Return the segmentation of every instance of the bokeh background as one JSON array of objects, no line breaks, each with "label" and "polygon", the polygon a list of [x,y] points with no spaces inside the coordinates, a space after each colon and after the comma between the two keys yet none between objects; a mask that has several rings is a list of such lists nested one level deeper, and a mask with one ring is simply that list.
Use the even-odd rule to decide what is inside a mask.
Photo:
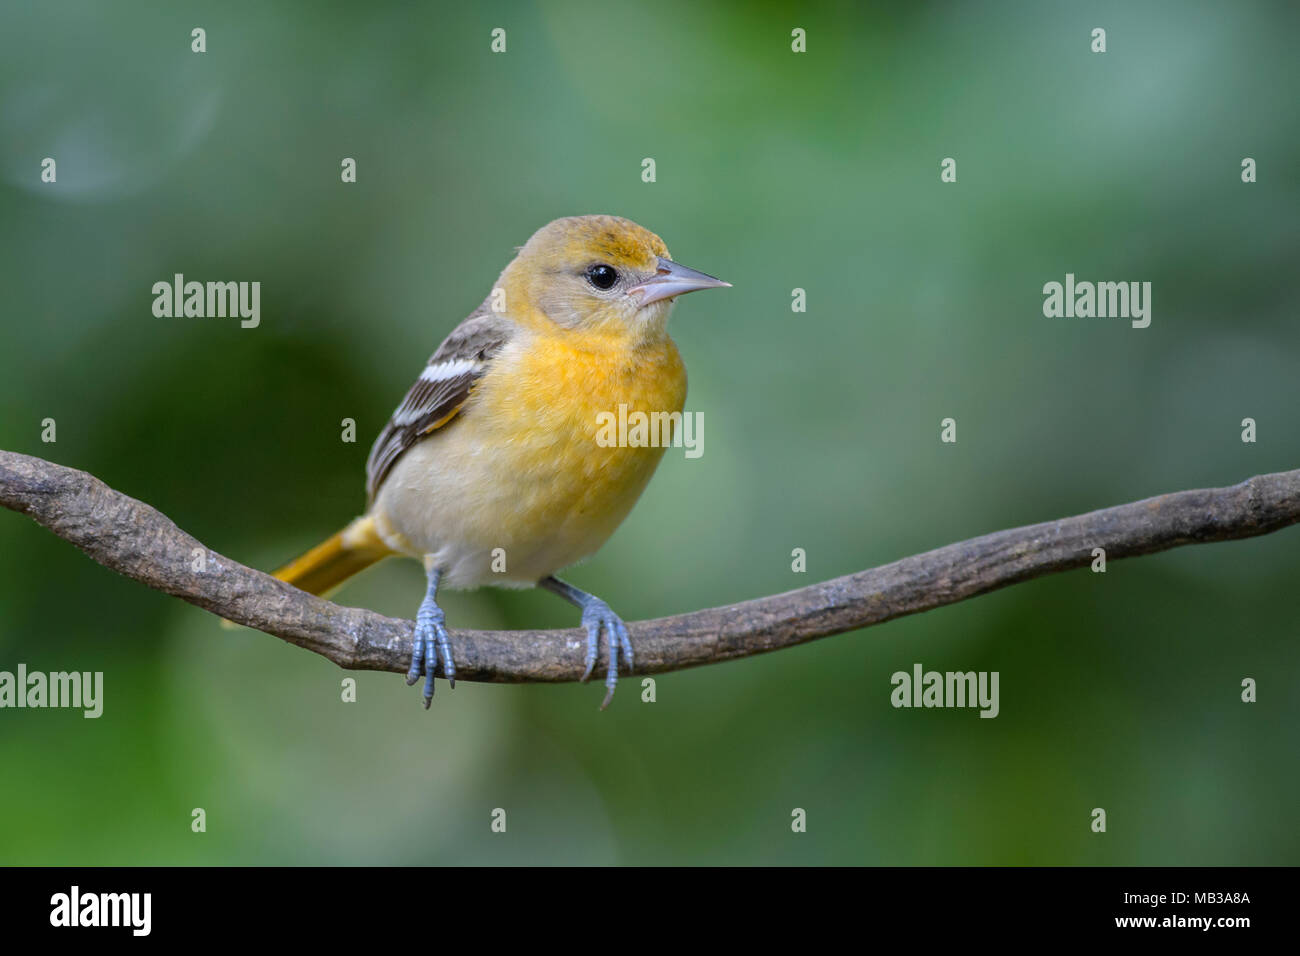
[{"label": "bokeh background", "polygon": [[[360,512],[366,448],[438,341],[485,295],[516,245],[557,215],[617,212],[661,233],[678,260],[733,281],[735,289],[683,299],[672,322],[707,429],[702,459],[671,450],[632,517],[598,556],[569,574],[632,620],[739,601],[837,576],[980,533],[1300,465],[1296,257],[1300,244],[1295,7],[1280,3],[754,5],[653,4],[7,3],[0,14],[0,446],[85,469],[161,510],[213,548],[254,566],[276,566]],[[604,715],[598,686],[442,686],[429,714],[397,675],[357,673],[359,701],[343,704],[335,665],[254,631],[224,632],[210,615],[112,574],[17,514],[0,513],[0,669],[104,671],[106,712],[0,710],[0,862],[29,864],[464,863],[1294,864],[1298,861],[1300,532],[1194,548],[1047,578],[892,624],[751,660],[660,676],[652,705],[629,679]],[[1001,715],[891,708],[889,675],[920,662],[928,669],[1000,671]],[[1069,271],[1081,278],[1153,282],[1153,324],[1043,318],[1041,287]],[[262,323],[153,317],[151,285],[178,272],[199,280],[260,280]],[[449,594],[453,625],[510,628],[575,625],[576,612],[545,592]],[[411,617],[424,587],[415,562],[389,562],[353,582],[339,600]],[[958,444],[940,444],[939,421],[957,419]],[[958,159],[958,183],[939,183],[942,158]],[[1259,703],[1240,702],[1242,677],[1259,681]],[[357,158],[358,183],[340,183],[341,158]],[[1109,811],[1106,835],[1089,831],[1092,807]],[[57,158],[58,184],[39,181],[43,157]],[[1258,160],[1259,183],[1240,182],[1244,156]],[[1107,29],[1108,52],[1090,53],[1090,30]],[[492,28],[507,29],[507,53],[488,51]],[[189,52],[193,27],[206,28],[208,53]],[[808,53],[791,53],[791,28],[807,30]],[[808,833],[791,833],[792,808],[808,811]],[[791,313],[792,288],[807,289],[807,313]],[[192,808],[207,810],[207,833],[190,832]],[[791,573],[793,548],[807,549],[807,574]],[[358,421],[357,443],[340,441],[342,418]],[[1258,420],[1258,443],[1239,438],[1245,416]],[[642,158],[657,160],[657,183],[641,182]],[[488,829],[496,807],[508,812],[506,835]],[[40,442],[45,417],[57,420],[57,444]]]}]

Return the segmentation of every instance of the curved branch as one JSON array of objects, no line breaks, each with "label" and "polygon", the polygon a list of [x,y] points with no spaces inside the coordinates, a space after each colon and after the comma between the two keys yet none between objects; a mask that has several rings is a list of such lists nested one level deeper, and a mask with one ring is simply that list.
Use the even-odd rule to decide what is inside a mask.
[{"label": "curved branch", "polygon": [[[1300,522],[1300,470],[1257,476],[1231,487],[1181,491],[1063,519],[993,533],[800,589],[728,606],[630,624],[638,674],[658,673],[768,652],[953,603],[1039,576],[1091,565],[1094,548],[1104,548],[1108,561],[1191,544],[1254,537]],[[343,668],[407,672],[413,623],[322,600],[211,551],[155,509],[114,490],[87,473],[16,453],[0,451],[0,505],[26,514],[104,566],[240,624],[259,629],[328,658]],[[572,629],[544,631],[452,631],[458,679],[501,682],[577,681],[583,670],[583,632]],[[204,555],[203,570],[196,571],[196,555]]]}]

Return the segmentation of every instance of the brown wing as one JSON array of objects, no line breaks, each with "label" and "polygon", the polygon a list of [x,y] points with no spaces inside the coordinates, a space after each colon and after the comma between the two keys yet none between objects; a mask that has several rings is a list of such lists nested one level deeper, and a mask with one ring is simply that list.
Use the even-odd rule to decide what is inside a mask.
[{"label": "brown wing", "polygon": [[373,445],[367,463],[367,498],[372,502],[387,474],[405,451],[450,422],[464,405],[474,384],[486,370],[493,356],[509,339],[513,326],[508,320],[490,310],[486,301],[461,323],[438,348]]}]

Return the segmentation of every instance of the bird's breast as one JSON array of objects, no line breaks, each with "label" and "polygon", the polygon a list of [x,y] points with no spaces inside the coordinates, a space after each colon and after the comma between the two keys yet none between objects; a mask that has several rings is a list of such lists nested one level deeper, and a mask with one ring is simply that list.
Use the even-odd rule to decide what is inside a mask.
[{"label": "bird's breast", "polygon": [[[448,583],[455,586],[501,583],[532,583],[593,553],[626,517],[660,461],[668,433],[663,427],[639,429],[626,425],[642,421],[669,422],[683,410],[686,387],[684,364],[671,340],[636,347],[602,343],[602,347],[578,349],[556,337],[525,336],[501,349],[477,384],[461,414],[445,430],[416,445],[398,462],[377,503],[413,553],[444,553],[460,569]],[[495,576],[489,569],[497,548],[504,554],[507,573]]]},{"label": "bird's breast", "polygon": [[467,413],[482,420],[489,444],[502,450],[502,459],[518,478],[506,484],[525,485],[522,511],[558,524],[621,521],[638,497],[663,454],[663,429],[632,434],[620,422],[663,419],[683,409],[686,387],[685,369],[670,339],[650,347],[579,350],[558,339],[542,339],[483,377]]}]

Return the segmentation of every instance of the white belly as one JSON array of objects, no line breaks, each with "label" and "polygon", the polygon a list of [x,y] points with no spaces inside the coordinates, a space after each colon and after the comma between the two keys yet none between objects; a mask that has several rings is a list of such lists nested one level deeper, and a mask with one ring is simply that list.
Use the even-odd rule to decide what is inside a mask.
[{"label": "white belly", "polygon": [[[430,559],[443,572],[442,585],[458,590],[483,586],[528,587],[596,552],[630,510],[653,471],[658,455],[645,462],[644,477],[597,511],[591,504],[592,476],[558,463],[571,460],[575,452],[553,434],[515,436],[513,448],[485,447],[481,430],[460,427],[466,422],[453,422],[443,431],[415,445],[400,458],[384,482],[372,508],[378,532],[391,549],[413,557]],[[591,458],[590,440],[584,437],[582,453]]]}]

